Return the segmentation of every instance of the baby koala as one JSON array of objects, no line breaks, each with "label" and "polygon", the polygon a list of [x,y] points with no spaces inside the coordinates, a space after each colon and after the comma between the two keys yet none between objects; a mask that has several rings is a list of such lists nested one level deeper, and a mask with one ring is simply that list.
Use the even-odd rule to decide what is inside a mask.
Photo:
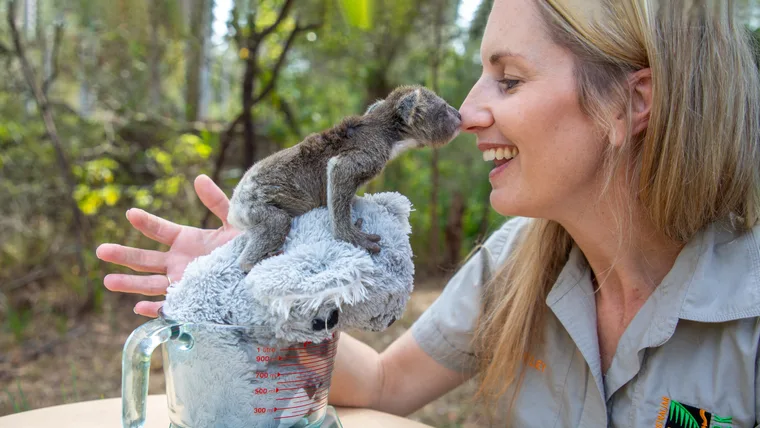
[{"label": "baby koala", "polygon": [[276,254],[286,240],[293,218],[319,207],[328,206],[334,237],[365,249],[374,254],[380,251],[380,236],[361,232],[362,219],[352,222],[351,203],[358,188],[378,175],[388,162],[407,149],[443,146],[457,136],[460,130],[461,117],[458,111],[433,92],[421,86],[402,86],[368,108],[363,116],[348,116],[337,125],[323,132],[311,134],[295,146],[279,151],[256,163],[246,172],[234,190],[231,196],[228,223],[250,235],[248,243],[238,260],[239,265],[246,273],[262,259]]}]

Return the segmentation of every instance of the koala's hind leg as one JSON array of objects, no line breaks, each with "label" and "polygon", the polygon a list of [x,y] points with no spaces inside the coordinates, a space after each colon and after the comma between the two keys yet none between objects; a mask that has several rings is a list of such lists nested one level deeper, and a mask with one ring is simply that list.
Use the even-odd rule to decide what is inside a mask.
[{"label": "koala's hind leg", "polygon": [[284,243],[291,228],[292,217],[285,211],[273,206],[261,204],[252,206],[248,212],[250,226],[244,230],[248,237],[248,242],[238,258],[238,264],[244,272],[249,272],[254,265],[263,259],[276,254]]},{"label": "koala's hind leg", "polygon": [[380,252],[380,247],[377,243],[382,238],[378,235],[361,232],[362,218],[358,219],[354,224],[351,219],[351,205],[357,189],[364,183],[379,173],[382,168],[382,164],[372,156],[360,153],[332,157],[328,162],[327,175],[327,203],[334,233],[337,238],[363,248],[371,253],[375,254]]}]

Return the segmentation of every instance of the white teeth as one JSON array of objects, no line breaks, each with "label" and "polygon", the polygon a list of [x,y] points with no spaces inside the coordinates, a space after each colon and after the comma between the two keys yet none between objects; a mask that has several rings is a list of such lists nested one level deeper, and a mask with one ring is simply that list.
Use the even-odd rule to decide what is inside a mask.
[{"label": "white teeth", "polygon": [[516,147],[501,147],[497,149],[488,149],[483,152],[483,161],[492,161],[496,159],[500,160],[505,159],[510,160],[518,154],[518,151]]}]

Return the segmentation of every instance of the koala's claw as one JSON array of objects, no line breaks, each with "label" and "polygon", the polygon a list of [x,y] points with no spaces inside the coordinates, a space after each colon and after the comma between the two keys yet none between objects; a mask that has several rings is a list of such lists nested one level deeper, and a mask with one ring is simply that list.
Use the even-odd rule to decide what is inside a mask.
[{"label": "koala's claw", "polygon": [[360,246],[364,248],[368,251],[373,254],[376,254],[380,252],[380,246],[372,241],[367,240],[359,243],[357,244]]},{"label": "koala's claw", "polygon": [[363,223],[363,218],[358,218],[354,224],[354,230],[350,230],[345,234],[339,234],[340,238],[358,247],[363,248],[373,254],[376,254],[380,252],[380,247],[377,243],[382,239],[379,235],[365,233],[360,230]]},{"label": "koala's claw", "polygon": [[358,229],[357,231],[361,238],[368,240],[372,242],[378,242],[382,239],[379,235],[373,234],[367,234],[363,232],[361,232],[361,228],[363,224],[363,218],[358,218],[356,222],[355,223],[356,228]]},{"label": "koala's claw", "polygon": [[269,253],[266,254],[265,258],[273,257],[278,256],[284,254],[284,250],[276,250],[278,251],[273,251]]},{"label": "koala's claw", "polygon": [[368,234],[359,231],[352,240],[353,244],[365,249],[371,253],[376,254],[380,252],[380,246],[376,243],[380,240],[380,236],[372,234]]}]

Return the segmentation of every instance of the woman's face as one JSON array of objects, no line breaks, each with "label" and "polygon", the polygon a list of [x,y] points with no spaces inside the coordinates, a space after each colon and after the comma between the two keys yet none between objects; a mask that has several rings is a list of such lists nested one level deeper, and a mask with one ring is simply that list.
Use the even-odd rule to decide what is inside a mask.
[{"label": "woman's face", "polygon": [[[581,111],[573,70],[573,60],[570,53],[553,42],[543,24],[534,0],[496,0],[488,20],[481,46],[483,72],[461,107],[462,129],[477,136],[478,148],[485,153],[483,159],[496,164],[489,177],[492,188],[490,200],[495,210],[505,216],[541,217],[556,220],[581,213],[592,197],[598,194],[599,179],[602,171],[602,154],[606,140],[600,136],[592,120]],[[510,153],[517,155],[510,160],[494,160],[493,156],[509,158]]]}]

